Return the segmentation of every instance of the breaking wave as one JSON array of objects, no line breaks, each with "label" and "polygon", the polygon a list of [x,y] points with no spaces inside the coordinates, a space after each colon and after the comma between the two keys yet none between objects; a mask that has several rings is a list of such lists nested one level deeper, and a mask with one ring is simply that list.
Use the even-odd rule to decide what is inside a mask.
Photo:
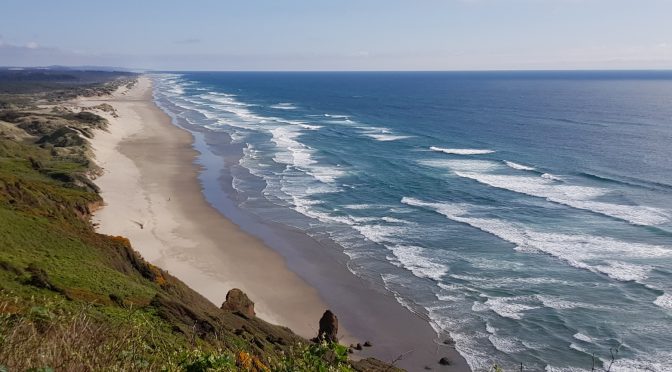
[{"label": "breaking wave", "polygon": [[433,151],[440,152],[448,154],[461,155],[477,155],[494,153],[494,150],[482,149],[475,149],[453,148],[444,148],[432,146],[429,149]]}]

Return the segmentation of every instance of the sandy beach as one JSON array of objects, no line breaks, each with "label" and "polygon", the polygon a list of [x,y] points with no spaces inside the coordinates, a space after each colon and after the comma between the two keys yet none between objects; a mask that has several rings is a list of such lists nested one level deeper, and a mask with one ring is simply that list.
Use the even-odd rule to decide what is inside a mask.
[{"label": "sandy beach", "polygon": [[[405,354],[396,364],[409,370],[423,370],[426,365],[435,370],[468,371],[466,363],[453,348],[443,345],[427,322],[399,305],[393,297],[378,288],[373,288],[347,271],[344,254],[320,248],[313,239],[297,232],[282,231],[276,226],[265,226],[256,230],[253,237],[245,227],[234,224],[206,200],[196,161],[200,153],[194,149],[194,134],[172,124],[169,117],[154,104],[151,94],[151,79],[142,76],[131,91],[123,88],[111,96],[81,99],[75,104],[87,107],[107,102],[117,110],[118,118],[102,113],[110,122],[109,130],[98,132],[92,143],[97,161],[105,173],[94,181],[102,190],[105,206],[96,213],[93,221],[100,233],[125,236],[146,259],[173,274],[217,305],[222,303],[228,290],[235,287],[244,290],[256,304],[257,315],[270,322],[287,326],[300,335],[308,338],[316,335],[320,316],[329,307],[339,316],[341,343],[372,341],[375,346],[353,357],[374,356],[388,363]],[[438,358],[447,356],[455,363],[448,367],[437,365]]]},{"label": "sandy beach", "polygon": [[[266,247],[258,240],[246,234],[212,208],[202,197],[197,179],[198,168],[192,163],[197,153],[191,147],[192,135],[172,125],[169,118],[151,102],[150,79],[140,78],[135,88],[127,92],[120,91],[103,102],[113,104],[120,118],[107,117],[111,122],[108,131],[97,133],[93,143],[97,161],[105,173],[95,181],[102,191],[106,206],[96,213],[94,220],[100,233],[127,236],[135,248],[148,260],[173,274],[217,305],[222,303],[228,290],[239,287],[255,301],[257,314],[268,321],[289,326],[303,337],[313,337],[317,331],[317,321],[326,307],[316,291],[287,269],[281,256]],[[83,105],[93,105],[101,103],[99,98],[79,101]]]}]

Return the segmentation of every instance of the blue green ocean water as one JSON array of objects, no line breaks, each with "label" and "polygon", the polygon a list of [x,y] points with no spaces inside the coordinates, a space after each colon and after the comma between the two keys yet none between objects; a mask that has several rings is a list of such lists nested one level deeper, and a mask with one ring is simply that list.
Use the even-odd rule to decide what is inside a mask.
[{"label": "blue green ocean water", "polygon": [[530,370],[569,371],[590,370],[594,354],[598,366],[608,366],[612,350],[619,350],[612,371],[672,371],[672,72],[519,72],[317,73],[179,72],[154,75],[156,102],[180,124],[197,127],[204,133],[227,134],[227,142],[207,141],[207,146],[239,149],[234,162],[211,165],[230,175],[236,205],[264,219],[296,228],[315,238],[333,241],[349,256],[348,269],[383,286],[404,306],[427,317],[438,334],[449,334],[474,371],[499,363],[510,368],[522,362]]}]

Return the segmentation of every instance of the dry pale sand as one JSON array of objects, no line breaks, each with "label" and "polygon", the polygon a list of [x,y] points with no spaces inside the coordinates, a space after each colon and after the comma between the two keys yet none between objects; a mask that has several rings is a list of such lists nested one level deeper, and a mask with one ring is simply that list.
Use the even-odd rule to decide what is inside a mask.
[{"label": "dry pale sand", "polygon": [[193,164],[197,153],[192,148],[192,134],[173,125],[168,116],[155,106],[151,98],[151,80],[142,76],[132,90],[122,88],[110,97],[79,99],[77,105],[88,106],[109,103],[118,111],[118,119],[102,113],[110,122],[109,130],[98,132],[92,142],[97,162],[104,170],[104,174],[94,181],[100,187],[106,205],[94,215],[93,221],[100,233],[129,237],[133,247],[149,261],[170,272],[217,305],[222,303],[228,290],[235,287],[243,290],[255,301],[257,314],[267,321],[287,326],[304,337],[316,336],[318,320],[327,307],[316,290],[287,268],[284,259],[257,239],[245,233],[215,210],[205,201],[197,178],[199,169]]}]

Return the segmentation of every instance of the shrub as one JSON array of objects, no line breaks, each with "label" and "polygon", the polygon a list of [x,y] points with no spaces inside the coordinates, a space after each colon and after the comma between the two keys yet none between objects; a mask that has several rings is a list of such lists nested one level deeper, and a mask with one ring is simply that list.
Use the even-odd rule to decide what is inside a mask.
[{"label": "shrub", "polygon": [[277,372],[311,371],[324,372],[346,372],[353,371],[352,367],[347,363],[348,358],[347,349],[345,346],[335,343],[330,343],[325,341],[318,344],[310,344],[306,346],[302,346],[299,350],[286,354],[273,366],[272,371]]},{"label": "shrub", "polygon": [[218,352],[205,352],[199,349],[195,349],[181,354],[178,364],[178,367],[186,372],[228,371],[232,371],[236,370],[236,365],[233,356],[229,353],[220,351]]}]

